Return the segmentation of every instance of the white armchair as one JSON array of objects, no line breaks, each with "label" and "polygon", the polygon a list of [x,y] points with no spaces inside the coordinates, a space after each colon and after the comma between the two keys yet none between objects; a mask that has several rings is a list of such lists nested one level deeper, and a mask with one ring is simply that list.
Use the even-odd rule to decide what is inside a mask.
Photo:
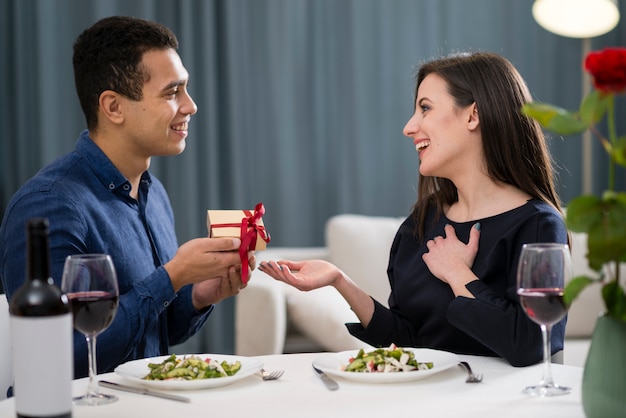
[{"label": "white armchair", "polygon": [[9,305],[5,294],[0,294],[0,354],[2,357],[3,361],[0,361],[0,400],[5,399],[6,397],[7,390],[13,383],[11,343],[10,334],[10,324]]},{"label": "white armchair", "polygon": [[[289,345],[288,330],[309,342],[311,348],[334,352],[370,346],[349,335],[344,323],[358,321],[343,298],[332,288],[323,288],[308,292],[302,292],[275,280],[255,269],[246,289],[236,297],[236,323],[235,342],[237,355],[254,355],[275,354],[292,351]],[[328,219],[325,231],[326,247],[304,248],[271,248],[257,253],[257,261],[288,259],[296,260],[309,259],[326,259],[338,266],[366,291],[380,302],[386,304],[390,289],[386,273],[389,252],[393,238],[403,218],[341,214]],[[603,304],[598,289],[593,287],[585,290],[570,309],[566,334],[564,360],[566,364],[583,365],[596,318],[594,314],[603,311]],[[582,234],[573,234],[572,252],[575,275],[589,272],[586,260],[586,236]]]}]

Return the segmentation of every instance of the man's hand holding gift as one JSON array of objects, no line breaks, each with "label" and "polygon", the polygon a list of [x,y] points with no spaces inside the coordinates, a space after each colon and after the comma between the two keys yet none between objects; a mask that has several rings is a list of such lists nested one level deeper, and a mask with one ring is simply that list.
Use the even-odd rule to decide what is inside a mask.
[{"label": "man's hand holding gift", "polygon": [[207,225],[209,233],[209,237],[213,238],[220,237],[225,237],[240,238],[240,244],[238,250],[240,258],[241,264],[240,270],[243,287],[248,283],[250,273],[254,268],[254,252],[260,250],[264,250],[271,239],[269,234],[265,228],[262,217],[265,213],[265,209],[262,203],[258,203],[255,207],[253,211],[247,210],[207,210]]}]

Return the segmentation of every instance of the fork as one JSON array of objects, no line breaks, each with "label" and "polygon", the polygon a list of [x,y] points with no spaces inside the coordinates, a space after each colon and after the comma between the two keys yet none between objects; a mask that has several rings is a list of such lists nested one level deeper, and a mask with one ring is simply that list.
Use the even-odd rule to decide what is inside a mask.
[{"label": "fork", "polygon": [[467,371],[468,375],[467,379],[466,380],[467,383],[477,383],[482,381],[482,374],[474,374],[469,364],[470,363],[464,362],[466,361],[461,361],[460,363],[459,361],[459,366],[463,368]]},{"label": "fork", "polygon": [[276,380],[280,378],[283,375],[284,371],[282,370],[277,370],[270,372],[266,371],[265,369],[261,368],[259,372],[260,372],[261,376],[264,381]]}]

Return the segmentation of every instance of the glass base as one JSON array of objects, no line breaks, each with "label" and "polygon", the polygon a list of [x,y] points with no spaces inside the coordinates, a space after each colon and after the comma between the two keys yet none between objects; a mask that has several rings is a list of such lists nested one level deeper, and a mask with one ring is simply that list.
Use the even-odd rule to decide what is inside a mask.
[{"label": "glass base", "polygon": [[541,384],[527,387],[523,390],[523,393],[533,396],[545,397],[565,395],[571,393],[571,388],[557,385],[555,384]]},{"label": "glass base", "polygon": [[73,402],[75,405],[92,406],[96,406],[109,404],[117,401],[118,400],[117,396],[104,394],[100,393],[92,393],[73,398]]}]

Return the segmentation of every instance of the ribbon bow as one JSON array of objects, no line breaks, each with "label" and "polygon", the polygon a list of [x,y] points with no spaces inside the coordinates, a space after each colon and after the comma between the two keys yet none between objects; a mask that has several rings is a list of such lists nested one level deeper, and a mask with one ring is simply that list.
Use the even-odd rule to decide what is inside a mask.
[{"label": "ribbon bow", "polygon": [[259,237],[269,244],[271,239],[269,234],[263,225],[257,223],[265,213],[265,209],[262,203],[258,203],[255,207],[254,214],[248,210],[243,210],[245,216],[242,219],[241,223],[229,223],[212,225],[213,228],[226,227],[240,227],[240,236],[241,244],[238,250],[242,266],[241,271],[241,279],[244,286],[248,281],[248,274],[249,264],[247,252],[256,249],[257,237]]},{"label": "ribbon bow", "polygon": [[256,247],[257,237],[261,237],[266,243],[269,243],[271,239],[269,234],[263,225],[257,224],[257,222],[265,213],[265,209],[262,203],[258,203],[255,207],[253,214],[248,210],[243,211],[246,216],[242,219],[240,231],[241,247],[240,245],[239,251],[240,259],[242,264],[241,273],[241,279],[244,286],[248,281],[248,272],[249,264],[247,254],[247,252],[255,249]]}]

